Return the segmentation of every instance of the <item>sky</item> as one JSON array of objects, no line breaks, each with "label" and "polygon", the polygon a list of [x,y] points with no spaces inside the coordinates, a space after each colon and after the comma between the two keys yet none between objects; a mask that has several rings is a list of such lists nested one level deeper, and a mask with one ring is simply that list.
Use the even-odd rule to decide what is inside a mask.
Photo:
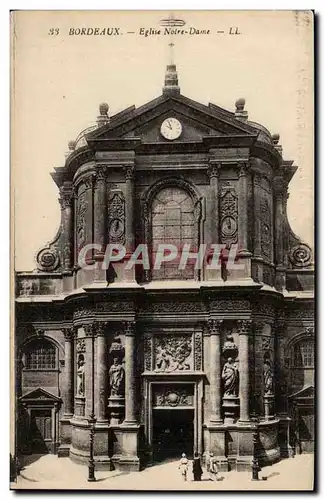
[{"label": "sky", "polygon": [[[80,131],[95,123],[100,102],[108,102],[111,116],[132,104],[139,106],[162,94],[165,68],[168,61],[170,37],[163,35],[141,36],[140,29],[164,30],[158,25],[161,19],[169,16],[169,12],[147,11],[143,12],[93,11],[19,11],[12,17],[12,74],[11,81],[12,179],[15,255],[15,270],[28,271],[35,268],[34,254],[55,236],[60,220],[58,190],[50,175],[54,168],[64,164],[68,141],[76,138]],[[185,29],[210,30],[208,35],[176,35],[172,37],[181,93],[204,104],[211,102],[234,112],[237,98],[245,97],[249,120],[261,123],[273,133],[279,133],[285,160],[294,160],[299,167],[289,187],[288,214],[292,230],[313,247],[313,181],[314,166],[313,143],[313,53],[312,14],[305,12],[279,11],[184,11],[173,13],[175,17],[186,20]],[[99,28],[99,32],[109,27],[119,29],[121,35],[68,35],[77,28]],[[240,35],[229,35],[230,27],[234,31],[237,26]]]}]

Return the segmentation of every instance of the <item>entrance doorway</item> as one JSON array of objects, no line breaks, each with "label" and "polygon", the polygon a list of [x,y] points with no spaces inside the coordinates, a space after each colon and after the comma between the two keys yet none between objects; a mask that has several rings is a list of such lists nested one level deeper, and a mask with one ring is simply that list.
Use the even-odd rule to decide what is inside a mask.
[{"label": "entrance doorway", "polygon": [[45,409],[41,410],[40,409],[31,411],[30,430],[30,436],[29,434],[31,449],[32,453],[49,453],[51,449],[52,441],[52,414],[51,409]]},{"label": "entrance doorway", "polygon": [[153,412],[153,457],[154,461],[162,461],[168,459],[180,458],[182,453],[186,453],[187,457],[193,459],[194,437],[194,409],[155,409]]}]

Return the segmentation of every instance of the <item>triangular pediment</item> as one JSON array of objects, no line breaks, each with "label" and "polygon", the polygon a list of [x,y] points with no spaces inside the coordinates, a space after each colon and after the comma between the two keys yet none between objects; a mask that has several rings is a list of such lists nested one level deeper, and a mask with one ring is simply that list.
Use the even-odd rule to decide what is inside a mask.
[{"label": "triangular pediment", "polygon": [[310,385],[310,386],[303,387],[302,389],[290,395],[289,397],[293,399],[297,399],[314,398],[314,391],[315,393],[314,387]]},{"label": "triangular pediment", "polygon": [[37,388],[27,393],[20,398],[21,403],[22,402],[34,400],[33,401],[39,400],[37,401],[51,401],[56,402],[60,401],[60,398],[41,388]]},{"label": "triangular pediment", "polygon": [[161,133],[161,126],[164,120],[171,117],[175,118],[181,122],[182,130],[181,136],[172,142],[178,142],[201,141],[203,137],[250,136],[255,136],[257,132],[255,128],[244,122],[237,119],[233,113],[212,104],[206,106],[183,96],[179,95],[163,95],[138,108],[132,107],[125,110],[112,117],[109,123],[87,134],[87,142],[96,142],[102,140],[139,138],[144,142],[168,142]]}]

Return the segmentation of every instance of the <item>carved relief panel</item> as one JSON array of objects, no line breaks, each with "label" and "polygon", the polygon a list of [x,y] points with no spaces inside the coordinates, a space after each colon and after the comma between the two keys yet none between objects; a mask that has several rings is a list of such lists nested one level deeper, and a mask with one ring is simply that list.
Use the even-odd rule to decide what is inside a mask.
[{"label": "carved relief panel", "polygon": [[109,194],[108,201],[108,223],[109,243],[125,244],[125,199],[123,193],[119,190],[111,190]]},{"label": "carved relief panel", "polygon": [[167,373],[177,371],[182,371],[193,370],[193,362],[192,335],[166,335],[162,336],[158,335],[154,337],[154,372],[163,372]]},{"label": "carved relief panel", "polygon": [[272,212],[270,204],[268,198],[264,196],[261,199],[261,214],[260,212],[261,220],[261,249],[262,255],[266,260],[271,261],[272,259],[272,227],[271,216]]},{"label": "carved relief panel", "polygon": [[233,243],[237,243],[238,231],[238,200],[235,188],[231,185],[221,187],[220,202],[220,218],[221,238],[221,242],[229,245]]},{"label": "carved relief panel", "polygon": [[76,243],[78,251],[83,247],[86,241],[86,219],[85,221],[87,207],[86,192],[84,189],[79,195],[77,200],[76,215]]},{"label": "carved relief panel", "polygon": [[190,407],[194,406],[194,384],[170,384],[169,386],[163,385],[153,385],[153,407],[171,407],[175,408],[181,406]]}]

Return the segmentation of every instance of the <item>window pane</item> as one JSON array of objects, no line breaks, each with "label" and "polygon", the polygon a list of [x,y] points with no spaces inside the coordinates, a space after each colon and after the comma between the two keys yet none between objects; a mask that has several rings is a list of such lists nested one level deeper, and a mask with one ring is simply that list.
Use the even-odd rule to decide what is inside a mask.
[{"label": "window pane", "polygon": [[293,366],[298,367],[307,367],[314,368],[314,342],[311,340],[303,340],[299,342],[294,346],[293,357]]},{"label": "window pane", "polygon": [[[157,246],[162,243],[175,245],[180,253],[184,243],[192,245],[197,238],[197,227],[194,218],[194,207],[192,199],[185,190],[175,187],[171,187],[163,190],[158,194],[152,205],[152,245],[154,253],[157,251]],[[170,262],[162,263],[161,270],[152,270],[153,279],[193,279],[194,275],[193,265],[187,266],[186,270],[179,270],[178,266],[180,259],[180,254],[177,258]]]},{"label": "window pane", "polygon": [[26,355],[26,369],[54,369],[56,366],[56,349],[50,342],[44,341],[35,341],[30,344],[27,348]]}]

